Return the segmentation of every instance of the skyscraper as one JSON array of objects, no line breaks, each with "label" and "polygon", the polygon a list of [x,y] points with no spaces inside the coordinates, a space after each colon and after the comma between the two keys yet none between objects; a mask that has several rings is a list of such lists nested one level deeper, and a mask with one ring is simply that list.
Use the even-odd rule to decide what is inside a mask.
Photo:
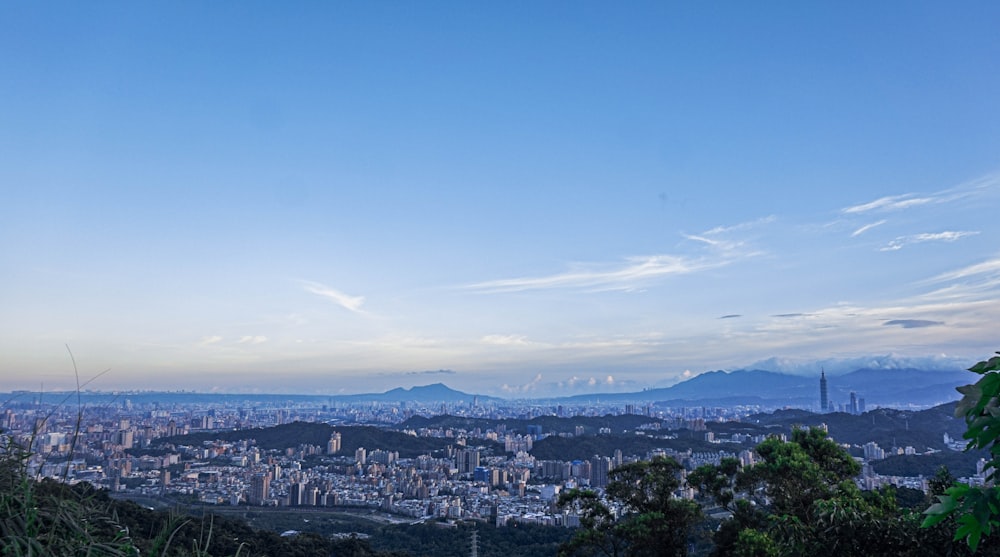
[{"label": "skyscraper", "polygon": [[821,367],[820,390],[820,397],[821,413],[824,413],[828,411],[828,389],[827,380],[825,376],[825,371]]},{"label": "skyscraper", "polygon": [[591,460],[590,483],[590,487],[607,487],[609,480],[609,473],[612,468],[612,463],[611,458],[594,455]]},{"label": "skyscraper", "polygon": [[341,445],[341,434],[338,432],[333,432],[330,439],[327,444],[327,454],[331,455],[336,453],[340,451]]},{"label": "skyscraper", "polygon": [[305,504],[306,496],[306,485],[298,482],[294,482],[289,487],[289,506],[301,506]]},{"label": "skyscraper", "polygon": [[456,466],[459,474],[473,474],[476,467],[480,466],[480,454],[478,450],[474,449],[465,449],[463,450],[459,450],[456,457]]},{"label": "skyscraper", "polygon": [[248,499],[250,505],[262,506],[269,496],[270,484],[270,477],[266,474],[255,474],[251,481],[250,495]]}]

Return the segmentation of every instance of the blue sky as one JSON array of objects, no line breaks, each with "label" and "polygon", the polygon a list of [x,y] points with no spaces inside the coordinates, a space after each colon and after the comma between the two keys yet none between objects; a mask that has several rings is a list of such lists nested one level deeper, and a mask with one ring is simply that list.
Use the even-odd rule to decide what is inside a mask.
[{"label": "blue sky", "polygon": [[0,389],[71,386],[70,345],[85,379],[110,368],[92,388],[161,388],[235,391],[362,392],[441,381],[464,390],[511,397],[664,386],[701,371],[755,366],[806,373],[863,365],[965,365],[1000,349],[1000,220],[1000,7],[995,3],[634,3],[552,2],[466,3],[176,2],[172,3],[8,3],[0,19]]}]

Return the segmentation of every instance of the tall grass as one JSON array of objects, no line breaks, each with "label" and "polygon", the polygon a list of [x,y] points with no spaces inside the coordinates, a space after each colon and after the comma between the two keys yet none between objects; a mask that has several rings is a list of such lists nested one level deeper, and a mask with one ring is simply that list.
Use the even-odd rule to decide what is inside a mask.
[{"label": "tall grass", "polygon": [[[71,486],[50,479],[37,481],[29,476],[28,469],[33,456],[32,448],[46,423],[69,398],[67,397],[34,426],[26,444],[22,444],[9,432],[0,433],[0,556],[83,556],[104,557],[137,556],[139,552],[132,543],[127,531],[118,525],[106,505],[100,504],[94,496],[96,492],[89,486]],[[77,411],[67,464],[63,473],[63,481],[68,480],[69,466],[78,443],[83,419],[83,407],[80,400],[81,385],[75,359],[67,346],[73,366],[76,379]]]},{"label": "tall grass", "polygon": [[[35,455],[33,449],[46,424],[74,395],[68,395],[35,424],[29,436],[20,440],[12,433],[0,431],[0,557],[137,557],[141,554],[127,528],[123,527],[110,499],[97,496],[99,492],[88,484],[69,485],[69,470],[83,430],[84,410],[80,395],[82,388],[108,370],[81,384],[75,358],[67,345],[75,376],[77,408],[66,466],[60,475],[62,480],[32,478],[29,473],[30,465]],[[212,519],[201,521],[201,530],[197,537],[192,536],[190,549],[174,543],[177,536],[183,536],[191,520],[172,514],[152,540],[150,555],[162,557],[175,556],[212,557],[209,552],[214,526]],[[241,542],[234,557],[239,557],[246,546]]]}]

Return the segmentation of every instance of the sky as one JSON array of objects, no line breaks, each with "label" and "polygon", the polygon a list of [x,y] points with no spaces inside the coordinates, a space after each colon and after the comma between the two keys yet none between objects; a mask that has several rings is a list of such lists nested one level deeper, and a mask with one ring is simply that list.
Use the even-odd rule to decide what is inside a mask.
[{"label": "sky", "polygon": [[708,370],[758,368],[815,375],[861,367],[966,367],[1000,349],[1000,5],[995,2],[516,2],[479,2],[8,2],[0,6],[0,389],[60,389],[75,386],[74,360],[84,388],[321,393],[370,392],[440,382],[464,391],[517,398],[662,387]]}]

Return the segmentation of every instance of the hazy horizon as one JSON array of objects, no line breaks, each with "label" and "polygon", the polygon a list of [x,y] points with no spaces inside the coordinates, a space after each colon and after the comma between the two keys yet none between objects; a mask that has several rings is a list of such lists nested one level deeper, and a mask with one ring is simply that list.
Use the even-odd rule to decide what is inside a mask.
[{"label": "hazy horizon", "polygon": [[0,390],[74,387],[71,347],[82,378],[99,390],[161,388],[232,391],[304,385],[321,392],[373,392],[440,381],[464,391],[510,397],[560,396],[600,387],[611,393],[666,386],[701,372],[770,363],[803,373],[829,362],[934,362],[962,367],[1000,350],[1000,222],[992,217],[1000,206],[1000,6],[994,3],[845,5],[723,3],[714,7],[642,1],[622,7],[582,1],[570,4],[403,4],[7,5],[0,35],[0,185]]}]

